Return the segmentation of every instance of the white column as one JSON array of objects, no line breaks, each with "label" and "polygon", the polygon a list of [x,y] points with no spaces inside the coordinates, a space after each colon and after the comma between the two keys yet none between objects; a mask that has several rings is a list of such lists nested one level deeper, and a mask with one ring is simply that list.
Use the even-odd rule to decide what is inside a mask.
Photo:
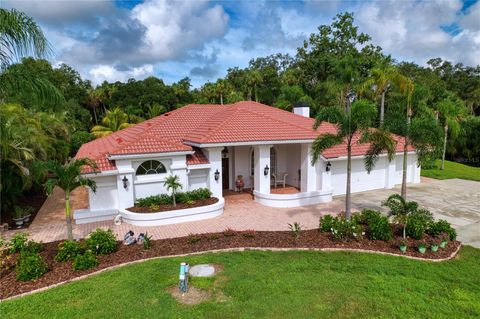
[{"label": "white column", "polygon": [[385,157],[385,188],[387,189],[391,189],[395,186],[396,168],[396,163],[395,159],[390,162],[388,162],[388,158]]},{"label": "white column", "polygon": [[[270,149],[273,145],[258,145],[254,147],[254,190],[266,194],[270,194]],[[269,167],[268,173],[266,176],[264,173],[266,165]]]},{"label": "white column", "polygon": [[311,144],[302,144],[301,147],[301,192],[309,192],[317,190],[317,182],[315,165],[312,165],[311,160]]},{"label": "white column", "polygon": [[[131,161],[123,160],[116,160],[116,165],[118,170],[118,174],[116,180],[117,184],[118,200],[118,209],[125,209],[134,206],[135,197],[134,188],[134,171],[131,164]],[[126,186],[127,186],[125,189],[123,180],[125,177],[127,179]]]},{"label": "white column", "polygon": [[[223,147],[217,147],[213,148],[206,148],[206,156],[207,156],[211,166],[210,171],[208,177],[208,186],[214,197],[221,198],[223,197],[222,184],[222,153]],[[215,172],[218,171],[219,175],[218,180],[215,180]],[[224,172],[227,173],[229,172]]]}]

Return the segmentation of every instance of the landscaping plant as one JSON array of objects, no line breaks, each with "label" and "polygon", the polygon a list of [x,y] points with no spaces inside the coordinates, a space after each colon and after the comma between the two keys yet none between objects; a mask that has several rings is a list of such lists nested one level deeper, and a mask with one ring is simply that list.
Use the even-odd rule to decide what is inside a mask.
[{"label": "landscaping plant", "polygon": [[20,252],[24,248],[26,243],[28,239],[28,235],[27,233],[19,232],[20,233],[15,233],[11,239],[7,244],[10,253],[15,253]]},{"label": "landscaping plant", "polygon": [[176,207],[176,194],[177,190],[182,188],[183,187],[181,183],[179,181],[179,177],[176,175],[171,175],[166,178],[164,182],[164,186],[165,186],[167,190],[171,190],[172,192],[172,196],[173,206]]},{"label": "landscaping plant", "polygon": [[109,254],[117,250],[117,242],[114,234],[111,229],[105,230],[99,228],[92,232],[86,240],[86,244],[87,248],[97,255],[104,255]]},{"label": "landscaping plant", "polygon": [[81,243],[77,241],[73,241],[67,240],[58,245],[58,251],[56,257],[55,255],[55,260],[61,262],[65,262],[71,260],[72,260],[77,256],[81,254],[85,251],[84,247],[82,247]]},{"label": "landscaping plant", "polygon": [[200,241],[201,239],[201,237],[195,234],[190,234],[189,236],[188,234],[187,242],[190,244],[194,244]]},{"label": "landscaping plant", "polygon": [[73,260],[73,265],[72,263],[73,270],[85,270],[98,266],[99,262],[97,258],[91,250],[86,250],[83,254],[77,255]]},{"label": "landscaping plant", "polygon": [[451,240],[455,240],[457,235],[456,230],[452,227],[450,223],[445,220],[439,220],[436,222],[431,222],[427,230],[427,233],[432,236],[438,236],[444,233],[448,234],[449,239]]},{"label": "landscaping plant", "polygon": [[422,239],[426,231],[429,226],[433,221],[433,215],[427,210],[422,209],[414,211],[407,218],[406,234],[410,237],[416,239]]},{"label": "landscaping plant", "polygon": [[290,230],[295,239],[298,239],[300,236],[302,230],[302,226],[297,222],[292,223],[294,224],[288,224]]},{"label": "landscaping plant", "polygon": [[48,269],[46,264],[38,253],[28,252],[21,252],[17,261],[15,269],[17,279],[23,281],[27,281],[37,279],[43,275]]},{"label": "landscaping plant", "polygon": [[72,223],[72,217],[70,205],[70,195],[72,191],[79,187],[88,186],[94,193],[96,190],[96,184],[94,180],[84,177],[81,173],[83,168],[87,167],[95,171],[97,167],[94,161],[87,159],[72,159],[63,165],[56,161],[50,161],[45,164],[46,171],[50,174],[50,178],[45,182],[45,188],[48,195],[52,194],[55,187],[61,188],[65,193],[65,208],[67,228],[67,234],[68,240],[73,240]]},{"label": "landscaping plant", "polygon": [[364,209],[359,215],[358,213],[359,222],[367,226],[366,233],[368,239],[375,240],[382,240],[387,241],[393,238],[393,232],[388,220],[387,216],[382,216],[380,212],[372,210]]},{"label": "landscaping plant", "polygon": [[319,230],[322,232],[331,232],[334,224],[335,219],[333,216],[329,215],[323,215],[325,216],[321,216],[319,222]]},{"label": "landscaping plant", "polygon": [[230,237],[235,236],[237,232],[231,228],[228,228],[226,229],[221,233],[226,237]]},{"label": "landscaping plant", "polygon": [[396,222],[403,225],[403,238],[406,238],[406,228],[408,220],[408,217],[411,213],[416,211],[418,207],[418,203],[413,201],[407,202],[400,194],[394,194],[390,196],[389,195],[388,199],[382,202],[382,206],[386,206],[390,209],[389,216],[393,216]]},{"label": "landscaping plant", "polygon": [[150,249],[152,244],[152,236],[149,236],[147,231],[144,236],[143,244],[143,248],[146,250]]}]

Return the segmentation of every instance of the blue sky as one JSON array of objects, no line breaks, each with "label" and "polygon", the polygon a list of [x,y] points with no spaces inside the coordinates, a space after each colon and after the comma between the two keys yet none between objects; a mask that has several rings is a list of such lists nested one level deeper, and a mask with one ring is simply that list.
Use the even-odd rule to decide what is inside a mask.
[{"label": "blue sky", "polygon": [[34,17],[41,25],[54,48],[55,53],[51,60],[53,64],[66,63],[78,70],[83,77],[100,84],[102,80],[115,81],[124,81],[131,77],[140,79],[154,74],[170,84],[188,75],[195,87],[223,76],[231,66],[245,67],[252,58],[277,53],[289,53],[294,55],[298,46],[321,24],[329,24],[337,13],[345,11],[353,12],[360,30],[371,35],[375,44],[379,45],[396,59],[416,62],[423,65],[431,58],[438,57],[470,65],[480,65],[480,3],[476,1],[446,0],[442,1],[336,1],[205,1],[201,0],[179,1],[129,1],[21,0],[13,1],[2,1],[2,7],[19,9]]}]

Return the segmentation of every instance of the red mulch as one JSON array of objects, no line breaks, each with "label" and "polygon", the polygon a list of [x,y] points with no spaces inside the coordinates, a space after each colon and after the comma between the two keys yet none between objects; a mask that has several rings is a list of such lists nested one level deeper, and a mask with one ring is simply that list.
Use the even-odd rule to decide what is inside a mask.
[{"label": "red mulch", "polygon": [[[429,259],[437,259],[449,257],[459,246],[461,242],[455,241],[449,242],[445,249],[440,249],[435,254],[429,250],[423,255],[416,250],[416,241],[408,238],[409,246],[407,252],[401,253],[395,240],[387,241],[374,241],[366,239],[345,242],[341,241],[335,241],[330,234],[322,233],[317,230],[301,231],[301,235],[296,241],[290,231],[253,231],[226,233],[203,234],[191,235],[186,237],[166,239],[152,241],[152,247],[148,250],[144,250],[142,245],[124,246],[119,242],[118,250],[110,255],[99,256],[100,266],[86,271],[73,271],[71,262],[63,263],[55,262],[54,257],[57,252],[58,242],[44,244],[45,249],[41,254],[50,270],[37,280],[25,282],[16,281],[14,267],[0,274],[0,299],[9,297],[68,280],[109,267],[123,263],[152,257],[174,255],[218,249],[241,247],[303,248],[350,248],[386,252],[402,255],[414,256]],[[13,256],[12,263],[17,257]]]},{"label": "red mulch", "polygon": [[218,198],[213,197],[206,199],[199,200],[193,201],[195,202],[191,204],[181,203],[177,203],[176,207],[174,207],[170,204],[164,205],[159,205],[153,210],[149,207],[135,206],[126,209],[129,211],[139,213],[150,213],[168,211],[183,209],[198,207],[204,206],[211,205],[218,202]]}]

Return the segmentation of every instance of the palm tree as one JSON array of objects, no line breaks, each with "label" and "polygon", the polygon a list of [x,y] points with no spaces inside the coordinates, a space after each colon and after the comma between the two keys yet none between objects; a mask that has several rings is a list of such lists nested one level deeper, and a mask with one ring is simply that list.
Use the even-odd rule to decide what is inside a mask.
[{"label": "palm tree", "polygon": [[166,112],[167,111],[165,107],[157,103],[154,103],[150,105],[146,108],[148,109],[147,116],[149,119],[160,115]]},{"label": "palm tree", "polygon": [[441,122],[443,123],[444,129],[444,139],[443,144],[442,159],[441,170],[444,170],[444,166],[446,151],[448,135],[449,131],[453,136],[457,135],[460,129],[459,123],[463,115],[466,114],[466,110],[459,100],[454,101],[451,99],[444,99],[437,104],[436,108],[440,117]]},{"label": "palm tree", "polygon": [[382,202],[382,206],[386,206],[390,209],[389,216],[394,216],[396,222],[403,225],[403,238],[406,238],[406,228],[408,220],[408,216],[413,212],[417,211],[418,206],[417,202],[412,201],[408,202],[405,199],[405,198],[398,194],[392,194],[386,201]]},{"label": "palm tree", "polygon": [[223,79],[219,79],[215,84],[215,90],[218,95],[219,95],[220,99],[220,104],[223,105],[224,100],[224,96],[227,90],[227,81]]},{"label": "palm tree", "polygon": [[179,177],[176,175],[171,175],[166,178],[164,182],[164,186],[168,189],[166,190],[172,190],[172,192],[173,206],[176,207],[176,194],[177,190],[183,188],[182,184],[179,181]]},{"label": "palm tree", "polygon": [[364,85],[364,90],[373,89],[376,96],[380,96],[380,127],[382,127],[384,120],[385,100],[385,96],[391,85],[393,83],[397,82],[399,78],[399,74],[394,67],[389,66],[389,67],[380,68],[376,68],[372,69],[371,73],[371,77],[365,81]]},{"label": "palm tree", "polygon": [[263,81],[263,77],[261,73],[257,70],[250,70],[247,74],[247,80],[249,88],[248,95],[248,100],[252,100],[252,88],[253,86],[255,97],[255,101],[258,102],[258,95],[257,88]]},{"label": "palm tree", "polygon": [[407,100],[406,113],[406,130],[404,138],[403,162],[402,167],[402,179],[401,196],[406,199],[407,168],[407,159],[408,149],[409,143],[408,132],[410,128],[412,112],[412,98],[414,89],[414,85],[413,81],[405,77],[401,77],[399,81],[400,91],[406,96]]},{"label": "palm tree", "polygon": [[[375,132],[375,129],[370,129],[376,118],[376,108],[374,104],[366,100],[358,100],[345,109],[338,107],[327,107],[320,110],[314,125],[315,130],[320,126],[322,122],[329,122],[337,125],[337,134],[326,134],[318,136],[315,140],[312,146],[312,164],[316,163],[321,153],[325,150],[333,146],[344,143],[346,144],[347,152],[347,174],[346,197],[346,218],[349,219],[351,214],[351,153],[353,144],[359,142],[370,142],[370,158],[366,166],[368,170],[372,169],[380,152],[384,150],[388,152],[388,159],[392,161],[395,150],[395,143],[386,130]],[[359,141],[354,137],[361,135]]]},{"label": "palm tree", "polygon": [[95,163],[88,159],[72,159],[63,165],[56,161],[50,161],[45,164],[46,171],[50,173],[50,177],[45,184],[45,188],[48,195],[52,194],[53,190],[57,186],[65,192],[65,206],[68,240],[73,240],[72,225],[72,217],[70,207],[70,195],[72,191],[79,187],[86,186],[90,188],[94,193],[96,190],[96,184],[94,180],[83,177],[81,172],[83,167],[88,167],[94,170],[97,168]]},{"label": "palm tree", "polygon": [[0,8],[0,51],[1,69],[5,69],[9,65],[17,61],[22,57],[27,56],[33,56],[37,58],[41,58],[46,56],[51,53],[51,47],[43,32],[33,19],[21,12],[14,9],[8,10]]},{"label": "palm tree", "polygon": [[121,110],[121,109],[117,107],[112,110],[107,110],[105,117],[101,121],[102,125],[96,125],[91,129],[91,133],[97,138],[106,136],[111,134],[122,129],[129,127],[131,124],[128,123],[128,115]]}]

